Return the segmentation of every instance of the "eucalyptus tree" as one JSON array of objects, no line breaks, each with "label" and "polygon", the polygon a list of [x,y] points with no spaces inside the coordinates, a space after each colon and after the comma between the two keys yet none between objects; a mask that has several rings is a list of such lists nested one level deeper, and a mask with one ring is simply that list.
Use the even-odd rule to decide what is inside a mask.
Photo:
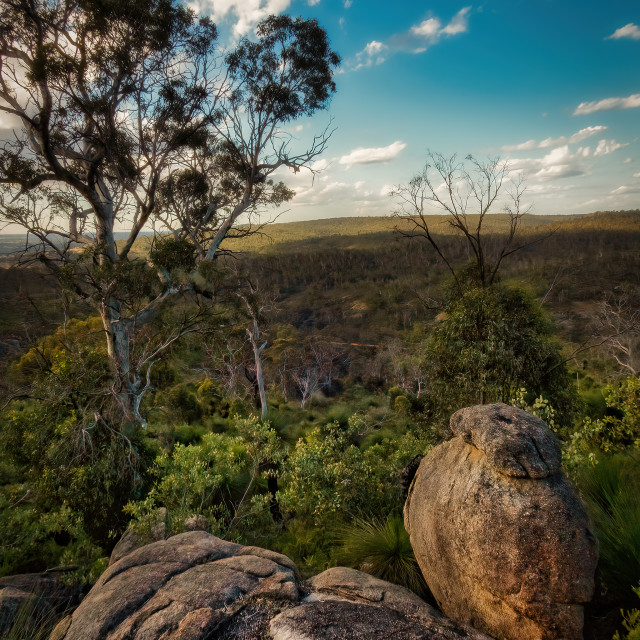
[{"label": "eucalyptus tree", "polygon": [[[14,133],[0,147],[0,217],[4,222],[22,227],[28,234],[30,251],[76,295],[92,304],[101,317],[113,374],[112,396],[126,425],[145,423],[138,407],[148,385],[151,366],[166,347],[195,327],[199,312],[185,313],[163,338],[154,340],[148,327],[177,295],[211,295],[210,281],[222,241],[236,230],[247,232],[246,218],[291,199],[294,193],[272,175],[285,167],[297,172],[324,151],[331,132],[325,129],[300,151],[286,129],[292,121],[326,108],[335,88],[331,75],[340,60],[317,21],[270,16],[257,26],[255,40],[244,39],[229,53],[218,45],[215,24],[172,0],[0,0],[0,114],[15,121]],[[136,241],[150,229],[154,234],[149,260],[136,257]]]},{"label": "eucalyptus tree", "polygon": [[[527,187],[523,173],[513,172],[508,162],[495,157],[482,161],[470,155],[461,161],[456,155],[448,156],[435,152],[429,152],[424,167],[408,183],[397,186],[390,192],[398,204],[396,215],[407,216],[414,228],[400,233],[409,237],[422,237],[430,244],[451,273],[460,291],[459,274],[451,256],[433,232],[433,214],[445,215],[450,227],[463,237],[472,258],[471,276],[482,287],[490,286],[495,281],[504,259],[531,243],[519,242],[518,235],[523,216],[530,210],[522,202]],[[505,215],[505,224],[501,234],[492,233],[487,230],[487,216],[500,208]]]}]

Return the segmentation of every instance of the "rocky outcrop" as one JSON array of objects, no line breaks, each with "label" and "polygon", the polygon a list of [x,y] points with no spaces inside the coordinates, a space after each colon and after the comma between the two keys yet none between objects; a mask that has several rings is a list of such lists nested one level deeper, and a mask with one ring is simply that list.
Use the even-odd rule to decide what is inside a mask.
[{"label": "rocky outcrop", "polygon": [[50,618],[57,612],[62,612],[68,607],[76,605],[80,594],[78,589],[65,585],[59,576],[59,572],[54,571],[47,573],[19,574],[0,578],[0,636],[10,630],[20,610],[30,619],[33,626],[37,626],[38,622]]},{"label": "rocky outcrop", "polygon": [[286,557],[267,550],[230,543],[200,531],[193,531],[150,544],[133,551],[111,565],[72,615],[61,621],[52,634],[50,640],[281,640],[326,640],[396,638],[407,640],[490,640],[487,636],[468,627],[452,622],[408,590],[352,569],[336,568],[328,570],[305,583],[301,583],[295,565]]},{"label": "rocky outcrop", "polygon": [[433,449],[422,461],[411,486],[405,509],[405,522],[415,554],[429,588],[446,615],[474,626],[500,639],[570,640],[582,638],[583,604],[591,599],[598,553],[593,527],[571,484],[560,471],[560,453],[558,443],[543,421],[521,410],[500,403],[463,409],[452,416],[451,427],[456,437]]},{"label": "rocky outcrop", "polygon": [[347,638],[355,640],[371,640],[379,638],[391,638],[437,640],[491,640],[488,636],[464,624],[458,624],[447,618],[408,589],[373,577],[365,573],[350,568],[336,567],[327,570],[308,581],[307,585],[310,591],[300,606],[286,610],[271,621],[270,627],[272,640],[343,640]]},{"label": "rocky outcrop", "polygon": [[282,602],[298,602],[299,596],[296,566],[287,557],[262,549],[227,542],[201,531],[193,531],[138,548],[109,567],[70,618],[61,622],[52,635],[58,640],[191,640],[215,637],[252,599],[267,598]]},{"label": "rocky outcrop", "polygon": [[166,539],[168,536],[167,508],[161,507],[155,513],[152,521],[147,531],[140,531],[134,528],[128,528],[121,537],[113,549],[110,557],[109,566],[117,562],[121,559],[135,550],[148,544]]}]

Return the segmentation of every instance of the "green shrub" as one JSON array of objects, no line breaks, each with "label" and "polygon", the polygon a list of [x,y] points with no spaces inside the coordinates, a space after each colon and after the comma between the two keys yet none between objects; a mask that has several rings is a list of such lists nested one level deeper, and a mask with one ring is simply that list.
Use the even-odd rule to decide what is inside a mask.
[{"label": "green shrub", "polygon": [[149,525],[159,507],[166,507],[171,533],[177,533],[184,530],[184,521],[192,515],[204,515],[213,534],[228,536],[261,525],[270,520],[269,498],[261,489],[265,465],[279,461],[283,453],[279,439],[270,425],[253,416],[246,419],[236,419],[231,433],[209,433],[204,435],[200,443],[187,445],[177,444],[170,455],[164,452],[158,456],[151,471],[157,479],[145,499],[127,504],[126,511],[133,516],[138,526],[143,528]]},{"label": "green shrub", "polygon": [[548,399],[558,413],[560,423],[569,423],[575,404],[575,391],[558,345],[553,337],[553,325],[547,312],[526,292],[501,285],[488,287],[470,288],[452,298],[437,322],[427,343],[424,364],[429,381],[428,393],[434,406],[446,414],[470,404],[494,402],[507,402],[523,387],[536,396],[541,395]]},{"label": "green shrub", "polygon": [[640,378],[631,376],[607,387],[603,393],[609,415],[597,419],[585,418],[575,431],[571,434],[563,456],[570,470],[586,465],[593,465],[596,461],[598,452],[612,453],[640,448]]},{"label": "green shrub", "polygon": [[[626,612],[625,611],[621,611],[623,618],[622,624],[624,628],[628,633],[624,636],[624,640],[640,640],[640,610],[636,609],[631,610]],[[623,638],[619,632],[616,632],[612,640],[623,640]],[[633,588],[633,592],[640,597],[640,586],[636,588]]]},{"label": "green shrub", "polygon": [[[361,416],[351,416],[346,427],[334,422],[322,427],[315,427],[304,437],[299,440],[283,465],[282,488],[279,495],[282,508],[291,516],[303,519],[312,527],[335,526],[357,517],[376,518],[401,508],[401,486],[399,475],[406,464],[418,453],[425,453],[429,446],[426,440],[410,431],[400,435],[395,434],[365,448],[357,445],[364,433],[372,433]],[[368,435],[366,440],[370,441],[372,436]]]},{"label": "green shrub", "polygon": [[385,521],[357,519],[345,528],[340,539],[340,546],[335,554],[335,559],[338,563],[358,569],[381,579],[409,588],[417,594],[424,597],[429,592],[417,562],[401,516],[391,516]]},{"label": "green shrub", "polygon": [[621,454],[611,456],[600,456],[595,465],[583,468],[577,475],[578,484],[596,528],[600,546],[600,569],[608,590],[623,605],[631,605],[632,587],[640,582],[640,463],[631,457]]}]

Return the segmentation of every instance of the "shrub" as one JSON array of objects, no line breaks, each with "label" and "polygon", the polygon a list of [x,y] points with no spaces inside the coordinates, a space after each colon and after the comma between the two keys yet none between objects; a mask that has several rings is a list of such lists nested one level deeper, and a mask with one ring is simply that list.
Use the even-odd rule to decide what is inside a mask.
[{"label": "shrub", "polygon": [[126,511],[134,517],[138,526],[143,528],[150,523],[159,507],[166,507],[171,533],[177,533],[184,530],[184,521],[192,515],[203,515],[207,520],[209,530],[216,535],[239,535],[238,530],[242,531],[269,519],[269,497],[260,492],[260,480],[266,466],[279,460],[283,453],[276,432],[268,425],[253,417],[235,420],[232,433],[209,433],[204,435],[200,443],[188,445],[177,444],[171,454],[163,453],[158,456],[151,472],[157,479],[145,499],[127,504]]},{"label": "shrub", "polygon": [[424,453],[429,446],[426,440],[410,431],[400,436],[388,437],[366,448],[361,448],[357,444],[363,434],[369,432],[361,416],[351,416],[346,427],[334,422],[322,427],[316,427],[305,437],[300,439],[284,464],[283,487],[279,494],[282,508],[292,516],[303,519],[316,527],[331,526],[348,521],[356,517],[375,518],[401,508],[401,486],[399,475],[404,466],[418,453]]},{"label": "shrub", "polygon": [[640,580],[640,463],[628,456],[620,454],[613,456],[600,456],[594,466],[584,467],[577,475],[578,484],[596,528],[600,545],[600,569],[608,590],[622,604],[630,606],[631,590]]},{"label": "shrub", "polygon": [[[625,630],[628,632],[625,636],[625,640],[640,640],[640,610],[634,609],[626,612],[622,611],[623,619],[622,624]],[[623,639],[619,632],[616,632],[612,640],[623,640]],[[640,597],[640,586],[636,588],[633,588],[633,592]]]},{"label": "shrub", "polygon": [[435,325],[427,344],[424,368],[428,375],[430,400],[446,413],[471,404],[494,402],[508,402],[522,386],[536,396],[542,395],[555,407],[561,423],[568,422],[575,403],[575,393],[558,345],[553,338],[553,326],[547,313],[530,295],[520,290],[498,285],[489,287],[471,288],[453,298]]},{"label": "shrub", "polygon": [[606,404],[609,415],[598,419],[585,418],[579,426],[571,435],[564,454],[564,458],[571,471],[586,464],[593,465],[597,460],[597,451],[611,453],[640,448],[640,377],[629,377],[606,388],[604,394]]},{"label": "shrub", "polygon": [[376,577],[408,588],[423,597],[429,593],[412,549],[408,534],[404,527],[402,516],[390,516],[386,521],[357,519],[344,529],[335,558],[337,562],[363,571]]}]

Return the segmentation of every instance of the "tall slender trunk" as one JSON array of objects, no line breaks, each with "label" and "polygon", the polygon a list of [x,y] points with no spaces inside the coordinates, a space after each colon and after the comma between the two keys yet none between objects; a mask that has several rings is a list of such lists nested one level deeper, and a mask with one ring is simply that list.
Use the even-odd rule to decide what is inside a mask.
[{"label": "tall slender trunk", "polygon": [[259,330],[257,319],[253,316],[252,323],[252,328],[246,330],[252,347],[254,357],[255,369],[255,374],[256,378],[255,383],[257,387],[261,413],[261,417],[266,418],[268,411],[267,399],[265,389],[262,359],[261,355],[267,343],[265,342],[261,345],[258,344]]},{"label": "tall slender trunk", "polygon": [[114,379],[114,394],[122,410],[126,430],[138,425],[146,424],[139,411],[142,397],[140,373],[132,369],[131,362],[131,338],[133,330],[133,320],[124,318],[119,318],[117,313],[108,304],[103,304],[101,310],[101,316],[106,335],[108,352]]}]

